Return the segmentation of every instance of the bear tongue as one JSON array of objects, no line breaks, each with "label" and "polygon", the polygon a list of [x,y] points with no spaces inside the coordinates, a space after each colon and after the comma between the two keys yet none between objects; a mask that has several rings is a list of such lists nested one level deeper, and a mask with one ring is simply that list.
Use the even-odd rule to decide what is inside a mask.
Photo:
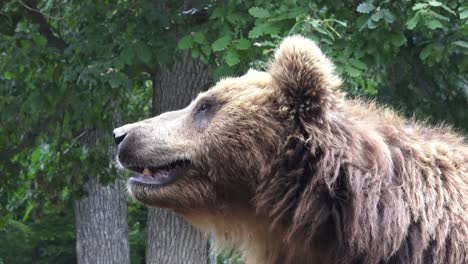
[{"label": "bear tongue", "polygon": [[154,172],[147,168],[145,168],[142,174],[146,177],[150,177],[158,179],[158,178],[163,179],[168,177],[169,175],[169,170],[163,170],[165,169],[158,170]]},{"label": "bear tongue", "polygon": [[152,171],[148,168],[144,168],[143,172],[139,175],[130,178],[130,181],[133,182],[148,184],[153,185],[163,185],[171,182],[173,179],[175,171],[173,170],[158,170],[154,172]]}]

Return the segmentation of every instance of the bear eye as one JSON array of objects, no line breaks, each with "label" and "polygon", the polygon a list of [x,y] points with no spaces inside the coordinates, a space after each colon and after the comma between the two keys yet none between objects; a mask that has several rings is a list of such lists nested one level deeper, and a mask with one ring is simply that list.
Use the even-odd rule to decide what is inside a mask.
[{"label": "bear eye", "polygon": [[209,103],[205,102],[201,104],[198,109],[198,112],[203,112],[209,109],[211,106]]},{"label": "bear eye", "polygon": [[200,102],[196,109],[196,112],[199,113],[206,112],[211,109],[214,104],[211,100],[204,100]]},{"label": "bear eye", "polygon": [[220,109],[220,103],[214,98],[210,96],[211,97],[206,97],[200,100],[197,104],[193,110],[192,115],[193,120],[195,125],[200,129],[202,130],[206,128],[210,123],[211,119],[215,116],[216,112]]}]

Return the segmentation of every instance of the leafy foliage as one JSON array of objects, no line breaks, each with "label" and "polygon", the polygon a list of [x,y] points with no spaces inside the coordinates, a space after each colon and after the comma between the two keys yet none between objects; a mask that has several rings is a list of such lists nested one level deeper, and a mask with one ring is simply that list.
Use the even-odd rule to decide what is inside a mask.
[{"label": "leafy foliage", "polygon": [[0,224],[0,263],[37,263],[41,264],[52,263],[72,263],[76,261],[75,250],[75,234],[73,216],[73,210],[66,210],[58,212],[57,210],[47,210],[44,214],[41,221],[27,220],[18,221],[12,219],[8,219]]},{"label": "leafy foliage", "polygon": [[243,264],[244,262],[242,258],[241,258],[239,254],[235,254],[235,253],[223,250],[221,250],[218,255],[217,258],[217,264]]},{"label": "leafy foliage", "polygon": [[137,264],[138,263],[145,264],[145,252],[146,232],[146,228],[147,212],[144,207],[144,206],[139,203],[134,202],[130,202],[128,207],[128,211],[129,239],[131,263]]},{"label": "leafy foliage", "polygon": [[[467,98],[467,64],[468,6],[462,1],[443,1],[430,0],[417,2],[411,1],[375,1],[370,0],[359,3],[336,1],[290,1],[283,3],[273,3],[262,1],[254,1],[230,2],[224,6],[215,5],[210,17],[210,27],[192,31],[191,35],[204,35],[208,43],[214,41],[212,47],[194,42],[181,48],[192,49],[206,61],[215,60],[218,65],[217,76],[236,74],[250,67],[264,66],[265,62],[257,59],[270,54],[278,42],[286,35],[299,33],[314,39],[336,63],[338,72],[345,81],[344,87],[351,94],[358,96],[370,96],[394,105],[408,114],[414,112],[421,118],[431,118],[435,121],[448,121],[464,131],[468,131]],[[251,48],[243,49],[237,44],[242,40],[242,44]],[[247,66],[241,62],[255,61]]]}]

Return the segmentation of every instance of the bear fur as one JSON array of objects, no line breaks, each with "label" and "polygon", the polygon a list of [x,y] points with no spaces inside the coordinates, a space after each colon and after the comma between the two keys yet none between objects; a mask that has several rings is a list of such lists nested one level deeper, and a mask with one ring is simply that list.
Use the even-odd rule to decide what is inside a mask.
[{"label": "bear fur", "polygon": [[431,127],[421,122],[403,118],[391,110],[361,99],[347,99],[338,89],[341,84],[332,64],[314,42],[300,36],[292,36],[283,40],[266,72],[250,71],[245,76],[223,79],[211,89],[199,95],[187,108],[118,128],[115,133],[126,138],[119,144],[118,161],[125,167],[139,172],[178,160],[188,161],[182,175],[173,172],[174,181],[163,185],[130,181],[129,190],[132,196],[147,205],[168,208],[182,215],[196,226],[208,232],[214,232],[220,246],[241,250],[249,264],[300,263],[468,263],[468,146],[466,140],[446,126]]}]

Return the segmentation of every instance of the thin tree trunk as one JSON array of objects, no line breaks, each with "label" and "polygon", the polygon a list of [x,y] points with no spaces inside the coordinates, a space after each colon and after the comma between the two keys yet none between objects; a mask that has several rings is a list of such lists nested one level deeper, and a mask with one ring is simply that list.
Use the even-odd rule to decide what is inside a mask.
[{"label": "thin tree trunk", "polygon": [[[199,264],[203,264],[210,263],[210,253],[213,252],[210,248],[209,237],[196,230],[182,219],[171,212],[156,208],[149,208],[147,225],[148,225],[146,256],[146,264],[186,264],[190,263]],[[169,68],[163,67],[158,70],[153,77],[153,114],[158,115],[164,112],[185,107],[203,89],[209,85],[211,78],[211,72],[208,66],[197,60],[193,59],[189,53],[185,53]]]},{"label": "thin tree trunk", "polygon": [[84,186],[87,193],[85,197],[75,202],[76,236],[77,243],[76,246],[78,264],[129,264],[130,262],[128,239],[127,210],[125,182],[122,180],[117,180],[113,183],[105,186],[100,183],[97,177],[92,177]]}]

